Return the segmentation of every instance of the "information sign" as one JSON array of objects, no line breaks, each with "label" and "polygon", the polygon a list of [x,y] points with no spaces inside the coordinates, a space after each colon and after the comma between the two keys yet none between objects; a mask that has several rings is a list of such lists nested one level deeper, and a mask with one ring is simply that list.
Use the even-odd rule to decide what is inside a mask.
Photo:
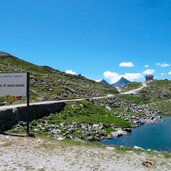
[{"label": "information sign", "polygon": [[0,96],[4,97],[5,96],[25,96],[26,98],[27,94],[27,73],[0,73]]}]

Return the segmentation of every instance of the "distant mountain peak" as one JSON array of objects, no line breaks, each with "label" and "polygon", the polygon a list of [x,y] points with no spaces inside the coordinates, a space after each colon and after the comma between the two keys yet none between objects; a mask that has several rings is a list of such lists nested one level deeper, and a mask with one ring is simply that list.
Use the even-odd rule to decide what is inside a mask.
[{"label": "distant mountain peak", "polygon": [[129,81],[130,83],[130,81],[123,77],[121,77],[119,81]]},{"label": "distant mountain peak", "polygon": [[127,86],[130,82],[130,81],[123,77],[121,77],[119,81],[111,85],[114,87],[122,88],[123,87]]},{"label": "distant mountain peak", "polygon": [[103,79],[99,82],[106,85],[111,86],[106,80]]}]

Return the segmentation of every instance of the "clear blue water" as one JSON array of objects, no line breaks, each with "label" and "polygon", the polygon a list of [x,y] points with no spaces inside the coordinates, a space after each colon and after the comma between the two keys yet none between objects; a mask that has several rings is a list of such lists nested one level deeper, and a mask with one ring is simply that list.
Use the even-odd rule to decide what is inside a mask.
[{"label": "clear blue water", "polygon": [[133,129],[131,134],[126,135],[118,138],[114,138],[110,140],[102,140],[100,143],[107,145],[121,145],[129,147],[139,146],[145,149],[151,149],[159,151],[166,151],[171,152],[171,116],[165,116],[167,117],[163,117],[164,121],[159,123],[154,124],[144,125],[140,127]]}]

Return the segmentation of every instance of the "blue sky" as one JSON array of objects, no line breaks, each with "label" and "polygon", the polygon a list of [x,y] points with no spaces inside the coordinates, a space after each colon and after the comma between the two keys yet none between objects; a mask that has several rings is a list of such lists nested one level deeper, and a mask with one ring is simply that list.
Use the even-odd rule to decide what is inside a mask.
[{"label": "blue sky", "polygon": [[[140,81],[144,80],[143,75],[153,73],[157,79],[171,79],[171,75],[169,75],[171,68],[171,4],[171,0],[47,0],[0,0],[0,50],[8,52],[18,57],[39,65],[47,65],[63,71],[70,70],[94,80],[105,78],[110,82],[115,82],[120,76],[124,76],[131,80]],[[124,65],[126,67],[120,67]]]}]

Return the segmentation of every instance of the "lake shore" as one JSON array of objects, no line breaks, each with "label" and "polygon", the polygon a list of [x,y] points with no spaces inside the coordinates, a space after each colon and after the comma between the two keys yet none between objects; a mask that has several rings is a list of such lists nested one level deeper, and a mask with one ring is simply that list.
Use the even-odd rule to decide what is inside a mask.
[{"label": "lake shore", "polygon": [[[73,170],[71,171],[84,170],[88,171],[91,170],[95,170],[128,171],[134,171],[156,170],[160,171],[164,170],[168,171],[171,167],[171,158],[167,158],[162,154],[158,153],[154,154],[149,154],[145,152],[141,152],[137,153],[131,150],[127,151],[117,150],[116,148],[108,147],[93,145],[88,145],[83,143],[77,144],[68,143],[60,141],[52,140],[45,138],[36,138],[18,137],[6,136],[0,135],[0,154],[0,170],[35,170],[39,171],[52,170],[62,170],[66,171]],[[152,165],[147,165],[150,163]]]},{"label": "lake shore", "polygon": [[171,152],[171,144],[170,146],[171,138],[170,134],[171,122],[171,117],[169,116],[163,116],[163,120],[164,121],[153,124],[146,124],[142,126],[136,128],[132,130],[131,134],[127,135],[125,135],[122,137],[117,138],[115,137],[109,140],[110,139],[102,140],[101,142],[102,144],[111,145],[122,145],[128,147],[132,147],[137,146],[146,150],[151,149],[159,151],[166,151]]},{"label": "lake shore", "polygon": [[[97,100],[92,99],[88,99],[83,101],[75,102],[68,102],[62,112],[49,115],[49,116],[42,118],[38,120],[33,120],[30,124],[30,130],[34,133],[40,134],[49,135],[57,139],[77,139],[89,141],[100,141],[106,139],[110,139],[114,137],[119,137],[126,134],[131,132],[131,128],[139,127],[144,124],[148,124],[160,122],[161,118],[158,111],[151,109],[146,108],[146,106],[142,105],[132,104],[128,105],[128,104],[117,97],[108,97],[110,98]],[[14,133],[18,133],[26,129],[26,123],[22,122],[18,122],[20,123],[14,127],[12,131]]]}]

